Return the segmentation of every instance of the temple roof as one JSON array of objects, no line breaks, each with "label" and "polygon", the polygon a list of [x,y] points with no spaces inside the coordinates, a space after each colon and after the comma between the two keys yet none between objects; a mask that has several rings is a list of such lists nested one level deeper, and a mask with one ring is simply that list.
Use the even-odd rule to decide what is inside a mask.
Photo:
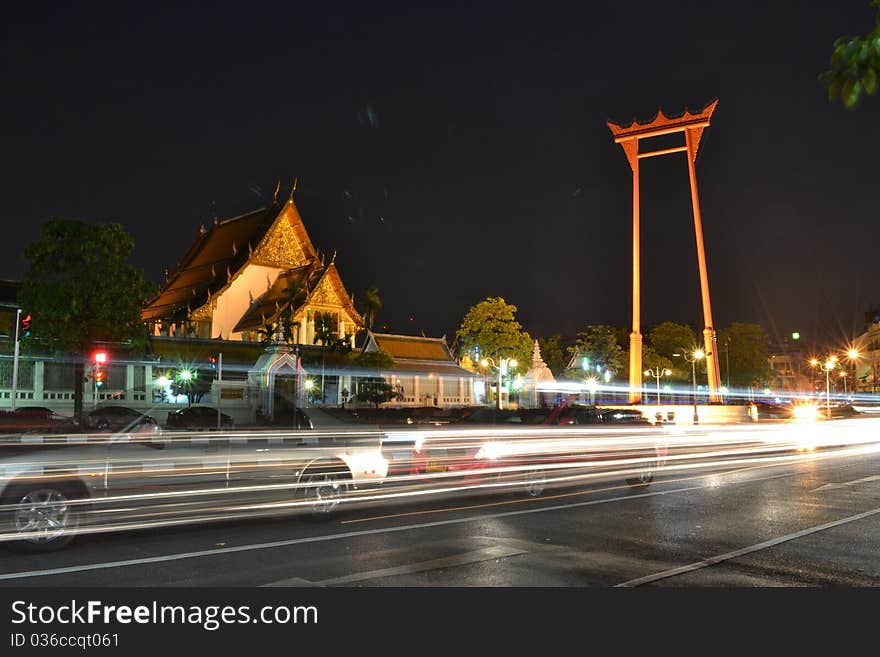
[{"label": "temple roof", "polygon": [[458,366],[446,342],[445,337],[435,338],[374,333],[369,330],[365,350],[370,350],[371,342],[374,349],[384,351],[397,361],[401,359],[410,359],[448,361]]},{"label": "temple roof", "polygon": [[225,285],[229,277],[235,274],[248,260],[249,252],[259,242],[278,214],[278,206],[273,206],[215,223],[208,229],[203,227],[173,272],[168,277],[157,296],[146,304],[142,314],[145,320],[167,318],[181,314],[186,309],[194,309],[203,305],[209,297]]},{"label": "temple roof", "polygon": [[322,276],[326,268],[321,266],[320,262],[314,261],[312,263],[284,271],[276,279],[266,292],[257,299],[253,303],[237,323],[232,331],[237,332],[261,328],[268,322],[275,322],[281,313],[288,307],[290,300],[288,289],[297,282],[305,286],[309,281]]},{"label": "temple roof", "polygon": [[474,373],[460,366],[452,354],[446,342],[445,336],[437,338],[374,333],[368,330],[364,351],[380,350],[390,355],[394,360],[393,371],[433,376],[475,377]]},{"label": "temple roof", "polygon": [[174,270],[167,278],[158,295],[147,303],[143,311],[143,320],[166,319],[185,319],[189,312],[203,306],[211,296],[220,291],[248,262],[252,252],[262,241],[271,227],[280,219],[286,218],[303,250],[306,260],[317,259],[317,254],[308,236],[301,218],[291,199],[282,205],[274,202],[268,207],[217,222],[208,228],[201,227],[198,234]]}]

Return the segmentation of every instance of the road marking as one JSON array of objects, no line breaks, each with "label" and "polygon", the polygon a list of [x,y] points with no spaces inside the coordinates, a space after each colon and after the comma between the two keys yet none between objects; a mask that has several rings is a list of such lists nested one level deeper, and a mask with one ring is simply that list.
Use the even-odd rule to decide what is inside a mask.
[{"label": "road marking", "polygon": [[836,489],[851,486],[861,483],[872,481],[880,480],[880,475],[874,475],[847,482],[839,483],[830,483],[822,486],[809,492],[816,492],[818,491]]},{"label": "road marking", "polygon": [[278,581],[263,585],[265,587],[315,586],[331,586],[387,577],[422,572],[463,565],[523,554],[528,551],[501,545],[431,560],[394,567],[352,574],[345,576],[313,582],[300,578],[292,578]]},{"label": "road marking", "polygon": [[[671,494],[706,489],[710,486],[692,486],[686,487],[575,503],[503,512],[499,513],[415,524],[355,531],[232,547],[221,548],[160,556],[40,570],[0,574],[0,581],[97,570],[140,565],[266,549],[339,540],[378,534],[391,533],[442,526],[478,522],[505,517],[562,510]],[[730,483],[733,485],[796,476],[797,473],[787,473]]]},{"label": "road marking", "polygon": [[804,536],[816,533],[838,526],[866,518],[880,513],[880,507],[872,510],[845,518],[809,528],[798,532],[786,535],[747,547],[731,552],[706,559],[702,561],[635,579],[616,585],[616,587],[634,587],[675,576],[710,566],[748,554],[763,550]]}]

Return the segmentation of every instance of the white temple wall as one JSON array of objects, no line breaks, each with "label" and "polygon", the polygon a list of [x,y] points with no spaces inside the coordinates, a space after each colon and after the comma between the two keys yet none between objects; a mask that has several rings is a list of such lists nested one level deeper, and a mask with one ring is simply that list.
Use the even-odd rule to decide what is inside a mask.
[{"label": "white temple wall", "polygon": [[221,335],[223,339],[236,340],[241,339],[241,333],[231,333],[234,327],[251,305],[251,295],[255,300],[267,291],[267,285],[271,285],[283,270],[279,268],[248,264],[225,291],[218,297],[212,320],[211,337],[215,338]]}]

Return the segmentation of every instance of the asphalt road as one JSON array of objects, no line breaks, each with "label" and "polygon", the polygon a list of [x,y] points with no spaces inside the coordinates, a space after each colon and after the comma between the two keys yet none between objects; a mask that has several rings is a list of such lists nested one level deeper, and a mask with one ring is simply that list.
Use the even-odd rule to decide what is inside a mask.
[{"label": "asphalt road", "polygon": [[637,489],[614,482],[549,491],[537,499],[513,494],[438,500],[345,511],[322,523],[302,518],[280,518],[79,537],[67,550],[47,555],[25,555],[0,551],[0,587],[269,586],[380,587],[616,587],[726,587],[877,586],[880,579],[880,452],[835,457],[821,451],[784,464],[727,464],[716,469],[661,474],[649,488]]}]

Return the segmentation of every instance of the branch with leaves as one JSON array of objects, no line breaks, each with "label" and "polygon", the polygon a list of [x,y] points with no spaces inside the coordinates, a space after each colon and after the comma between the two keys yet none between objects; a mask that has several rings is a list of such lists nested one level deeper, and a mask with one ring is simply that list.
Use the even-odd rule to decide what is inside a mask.
[{"label": "branch with leaves", "polygon": [[819,76],[819,80],[826,86],[830,102],[836,102],[839,98],[847,109],[854,109],[858,104],[863,94],[874,95],[877,91],[880,72],[880,0],[873,0],[871,5],[878,8],[874,30],[863,36],[839,37],[834,43],[830,63],[830,69]]}]

